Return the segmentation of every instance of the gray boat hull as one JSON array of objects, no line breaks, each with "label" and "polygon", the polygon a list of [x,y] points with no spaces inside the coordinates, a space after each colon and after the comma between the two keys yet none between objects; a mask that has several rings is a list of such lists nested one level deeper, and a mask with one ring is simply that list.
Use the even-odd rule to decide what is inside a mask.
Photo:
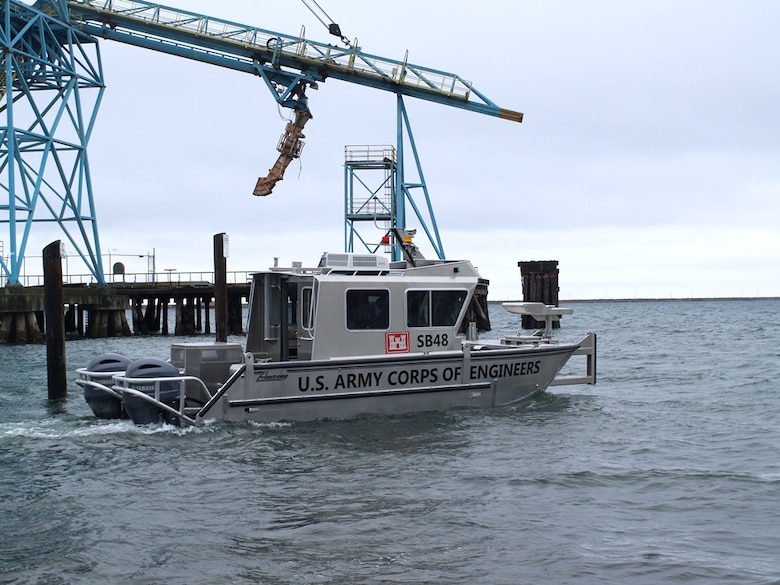
[{"label": "gray boat hull", "polygon": [[529,400],[547,388],[563,366],[579,346],[567,345],[498,349],[477,349],[428,355],[380,356],[346,360],[327,360],[306,362],[248,363],[243,375],[221,391],[199,414],[199,418],[238,421],[248,420],[266,423],[284,421],[296,422],[330,418],[345,419],[374,414],[386,415],[460,408],[488,408],[520,403]]}]

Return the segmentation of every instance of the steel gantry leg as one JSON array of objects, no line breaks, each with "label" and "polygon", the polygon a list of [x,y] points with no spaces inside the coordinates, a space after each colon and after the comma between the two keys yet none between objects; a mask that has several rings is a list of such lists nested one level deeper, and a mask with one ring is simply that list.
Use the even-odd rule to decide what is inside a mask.
[{"label": "steel gantry leg", "polygon": [[[408,115],[404,104],[402,94],[397,94],[398,132],[397,140],[398,144],[400,177],[397,187],[400,191],[396,199],[397,205],[401,210],[403,223],[397,226],[406,229],[406,217],[404,201],[408,201],[412,208],[422,229],[424,230],[433,249],[439,259],[445,259],[445,255],[438,229],[431,201],[411,127]],[[418,182],[409,182],[406,177],[404,144],[407,137],[414,159]],[[419,206],[414,196],[415,190],[422,191],[425,206],[424,209]]]},{"label": "steel gantry leg", "polygon": [[0,203],[0,224],[7,226],[7,256],[0,258],[0,267],[9,284],[18,284],[32,227],[38,223],[57,223],[99,284],[105,283],[87,152],[87,147],[104,89],[101,61],[97,41],[70,26],[66,2],[62,0],[39,2],[32,6],[13,0],[1,0],[0,43],[3,52],[0,67],[0,188],[6,197]]}]

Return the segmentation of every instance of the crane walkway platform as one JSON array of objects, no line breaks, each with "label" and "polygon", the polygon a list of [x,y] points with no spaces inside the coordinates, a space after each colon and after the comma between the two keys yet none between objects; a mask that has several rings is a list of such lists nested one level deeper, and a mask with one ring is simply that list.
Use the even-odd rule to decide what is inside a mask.
[{"label": "crane walkway platform", "polygon": [[139,0],[68,0],[71,22],[91,35],[115,40],[248,72],[258,73],[258,63],[276,68],[284,67],[319,77],[321,81],[333,78],[459,107],[518,122],[522,122],[522,114],[499,107],[458,75],[408,63],[407,59],[395,60],[368,54],[355,47],[342,47],[310,40]]}]

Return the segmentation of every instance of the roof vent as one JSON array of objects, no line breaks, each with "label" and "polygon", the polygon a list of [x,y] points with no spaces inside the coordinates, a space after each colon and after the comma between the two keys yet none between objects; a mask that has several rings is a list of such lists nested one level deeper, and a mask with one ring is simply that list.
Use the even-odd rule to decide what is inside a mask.
[{"label": "roof vent", "polygon": [[328,253],[324,253],[320,262],[320,267],[361,269],[374,269],[385,270],[389,269],[389,259],[384,256],[369,254],[341,253]]}]

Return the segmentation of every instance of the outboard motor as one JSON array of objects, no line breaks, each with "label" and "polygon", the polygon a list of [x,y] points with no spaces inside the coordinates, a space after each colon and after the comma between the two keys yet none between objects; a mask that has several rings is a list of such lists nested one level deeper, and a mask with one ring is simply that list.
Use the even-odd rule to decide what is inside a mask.
[{"label": "outboard motor", "polygon": [[[173,424],[178,424],[178,417],[162,409],[153,402],[140,397],[124,393],[122,402],[126,411],[135,424],[142,425],[164,421]],[[178,369],[170,363],[157,359],[148,358],[135,361],[128,365],[125,376],[129,378],[157,378],[176,377],[180,375]],[[179,381],[159,382],[159,402],[175,408],[179,406]],[[155,382],[150,382],[149,384],[135,385],[131,387],[152,397],[155,397]]]},{"label": "outboard motor", "polygon": [[[103,419],[113,419],[128,418],[122,407],[122,402],[119,397],[106,391],[89,386],[84,386],[84,398],[96,417]],[[89,361],[85,369],[92,374],[102,374],[100,375],[89,375],[90,380],[111,388],[113,375],[124,373],[127,367],[131,363],[128,358],[114,353],[108,353],[96,357]]]}]

